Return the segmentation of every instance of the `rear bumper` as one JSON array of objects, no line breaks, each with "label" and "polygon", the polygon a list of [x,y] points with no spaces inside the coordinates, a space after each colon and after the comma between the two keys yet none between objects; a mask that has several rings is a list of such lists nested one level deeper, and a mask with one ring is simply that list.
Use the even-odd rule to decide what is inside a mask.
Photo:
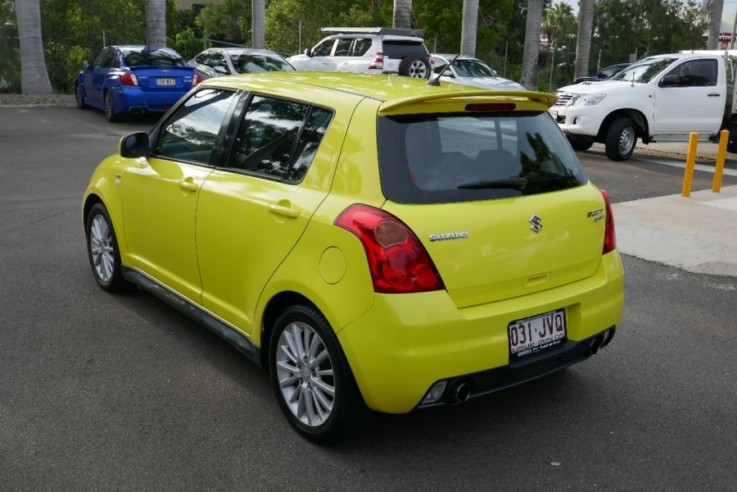
[{"label": "rear bumper", "polygon": [[[601,336],[607,330],[619,325],[623,304],[623,277],[621,260],[617,251],[604,256],[595,274],[589,278],[549,290],[470,308],[457,309],[445,291],[406,295],[377,295],[373,306],[365,315],[340,331],[338,336],[366,403],[374,410],[391,413],[406,413],[420,406],[429,389],[437,382],[447,381],[446,393],[458,380],[471,383],[470,396],[476,396],[530,380],[587,358],[592,337]],[[537,355],[532,359],[521,359],[511,364],[507,328],[511,321],[562,308],[566,308],[567,328],[567,343]],[[449,394],[444,394],[440,401],[448,401]]]},{"label": "rear bumper", "polygon": [[116,105],[116,111],[123,113],[128,112],[142,111],[155,112],[164,112],[169,110],[182,97],[187,93],[180,91],[143,92],[139,87],[127,87],[118,91]]}]

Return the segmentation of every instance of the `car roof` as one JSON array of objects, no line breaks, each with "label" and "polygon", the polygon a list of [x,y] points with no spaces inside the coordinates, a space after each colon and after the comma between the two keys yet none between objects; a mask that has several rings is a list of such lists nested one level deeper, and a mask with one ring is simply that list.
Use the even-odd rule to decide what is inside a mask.
[{"label": "car roof", "polygon": [[419,107],[431,101],[439,104],[444,102],[459,101],[488,103],[490,100],[501,103],[513,100],[521,105],[528,105],[550,107],[558,98],[553,94],[530,91],[520,91],[493,90],[451,83],[443,83],[438,86],[428,85],[427,80],[394,75],[365,74],[342,72],[269,72],[247,75],[218,77],[204,81],[199,85],[207,87],[218,87],[254,91],[258,92],[260,87],[266,93],[286,92],[292,94],[303,92],[318,94],[330,101],[330,95],[341,94],[373,99],[382,103],[381,111],[394,111],[401,107]]},{"label": "car roof", "polygon": [[[438,58],[443,58],[447,60],[445,61],[449,61],[453,59],[458,54],[439,53],[437,54],[433,53],[432,56]],[[459,54],[457,59],[472,60],[478,60],[478,58],[472,56]]]},{"label": "car roof", "polygon": [[220,50],[229,54],[257,54],[278,55],[278,53],[265,49],[249,48],[223,47],[214,47],[209,49]]}]

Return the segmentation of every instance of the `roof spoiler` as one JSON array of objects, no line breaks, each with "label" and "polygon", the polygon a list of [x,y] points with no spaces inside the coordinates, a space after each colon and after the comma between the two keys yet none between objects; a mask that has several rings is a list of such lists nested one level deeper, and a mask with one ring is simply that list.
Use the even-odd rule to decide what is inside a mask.
[{"label": "roof spoiler", "polygon": [[411,96],[393,100],[382,104],[379,110],[379,114],[391,112],[399,108],[427,101],[446,102],[460,101],[465,99],[481,97],[481,98],[492,99],[501,97],[507,100],[510,98],[519,98],[543,104],[549,107],[553,106],[558,98],[555,94],[532,91],[517,90],[511,91],[481,90],[475,91],[469,91],[457,92],[446,94],[429,94],[417,96]]}]

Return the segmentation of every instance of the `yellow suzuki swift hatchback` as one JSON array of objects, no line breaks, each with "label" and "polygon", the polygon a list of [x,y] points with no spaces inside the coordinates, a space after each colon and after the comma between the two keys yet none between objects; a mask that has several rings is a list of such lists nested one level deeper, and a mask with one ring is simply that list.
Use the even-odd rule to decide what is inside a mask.
[{"label": "yellow suzuki swift hatchback", "polygon": [[458,402],[534,379],[588,358],[610,342],[620,322],[623,303],[623,274],[608,197],[586,179],[569,144],[547,112],[556,96],[528,91],[492,91],[451,84],[435,86],[422,80],[395,76],[334,73],[278,73],[207,80],[182,99],[149,133],[135,133],[121,139],[118,154],[106,158],[94,172],[84,196],[83,217],[90,262],[97,284],[111,292],[135,284],[155,294],[215,332],[269,370],[278,402],[289,423],[310,440],[327,441],[353,430],[368,410],[394,413]]}]

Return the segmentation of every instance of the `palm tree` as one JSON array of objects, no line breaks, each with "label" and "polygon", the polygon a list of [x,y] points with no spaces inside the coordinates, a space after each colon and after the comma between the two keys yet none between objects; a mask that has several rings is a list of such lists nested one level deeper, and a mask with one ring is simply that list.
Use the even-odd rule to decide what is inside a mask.
[{"label": "palm tree", "polygon": [[568,36],[574,34],[575,26],[576,23],[572,8],[570,5],[563,2],[559,2],[548,9],[544,11],[542,24],[541,28],[545,38],[547,38],[549,46],[555,45],[560,46],[566,44],[566,40]]},{"label": "palm tree", "polygon": [[166,0],[146,0],[146,39],[149,46],[161,47],[166,46]]},{"label": "palm tree", "polygon": [[412,23],[411,21],[412,15],[412,0],[394,0],[393,17],[392,25],[396,28],[410,28]]},{"label": "palm tree", "polygon": [[42,38],[39,0],[15,0],[18,33],[20,44],[21,68],[21,90],[23,94],[51,94],[52,90],[45,61]]},{"label": "palm tree", "polygon": [[574,72],[574,79],[587,75],[589,72],[589,65],[591,46],[591,42],[593,27],[593,20],[596,0],[580,0],[579,5],[579,21],[576,48],[576,58]]},{"label": "palm tree", "polygon": [[252,48],[265,48],[265,0],[252,0]]},{"label": "palm tree", "polygon": [[719,48],[719,35],[721,30],[721,26],[723,7],[723,0],[711,0],[709,5],[710,19],[710,25],[707,44],[707,49],[711,50],[715,50]]},{"label": "palm tree", "polygon": [[479,6],[479,0],[463,0],[463,7],[462,31],[461,36],[461,54],[471,56],[475,56],[476,43],[477,37],[478,12]]},{"label": "palm tree", "polygon": [[537,66],[539,53],[541,25],[544,2],[544,0],[527,0],[527,13],[525,35],[525,39],[523,51],[522,78],[521,84],[530,90],[537,90]]}]

